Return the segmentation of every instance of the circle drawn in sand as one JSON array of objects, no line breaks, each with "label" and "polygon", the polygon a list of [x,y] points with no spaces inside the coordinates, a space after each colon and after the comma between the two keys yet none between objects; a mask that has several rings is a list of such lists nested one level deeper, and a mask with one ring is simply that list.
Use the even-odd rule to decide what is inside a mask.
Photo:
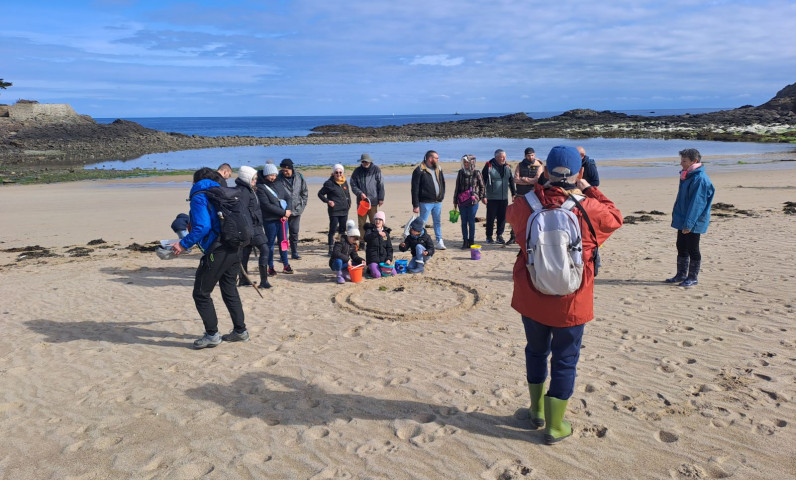
[{"label": "circle drawn in sand", "polygon": [[411,320],[444,319],[475,307],[480,300],[478,291],[466,285],[444,279],[411,275],[400,275],[365,282],[348,286],[333,296],[332,301],[342,309],[354,313],[366,314],[380,319],[397,320]]}]

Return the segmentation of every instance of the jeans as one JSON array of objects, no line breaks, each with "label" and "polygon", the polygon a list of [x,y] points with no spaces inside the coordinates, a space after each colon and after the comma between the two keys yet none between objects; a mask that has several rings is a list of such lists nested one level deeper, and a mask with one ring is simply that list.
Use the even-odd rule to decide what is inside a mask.
[{"label": "jeans", "polygon": [[337,258],[333,260],[332,259],[330,267],[332,271],[336,272],[340,272],[343,268],[343,262],[341,259]]},{"label": "jeans", "polygon": [[331,247],[334,243],[335,232],[336,233],[344,234],[346,230],[346,224],[348,219],[348,215],[335,216],[331,215],[329,217],[328,244]]},{"label": "jeans", "polygon": [[438,242],[442,240],[441,225],[441,218],[440,220],[442,205],[441,201],[434,203],[419,203],[419,218],[425,223],[427,222],[430,212],[432,217],[434,229],[435,237]]},{"label": "jeans", "polygon": [[459,206],[462,235],[463,240],[468,240],[474,243],[475,229],[475,216],[479,206],[478,203],[470,206]]},{"label": "jeans", "polygon": [[492,238],[493,229],[496,219],[497,221],[497,235],[501,236],[504,232],[506,220],[506,212],[508,204],[508,200],[496,200],[488,199],[486,218],[486,236],[488,239]]},{"label": "jeans", "polygon": [[229,311],[235,331],[240,333],[246,330],[242,305],[236,285],[237,276],[240,269],[240,254],[239,249],[227,249],[220,247],[213,251],[205,254],[201,259],[195,275],[193,298],[198,312],[203,322],[206,334],[215,335],[218,331],[218,320],[211,294],[217,283],[220,288],[223,301]]},{"label": "jeans", "polygon": [[547,376],[547,362],[550,355],[550,384],[547,392],[547,396],[565,400],[570,398],[574,390],[574,384],[584,328],[585,324],[571,327],[550,327],[537,322],[527,317],[522,317],[527,342],[525,350],[527,382],[535,384],[544,383]]},{"label": "jeans", "polygon": [[[270,221],[264,222],[264,227],[267,239],[267,248],[268,252],[267,263],[270,268],[274,268],[274,253],[275,243],[278,239],[280,242],[284,239],[284,235],[281,220],[277,220],[275,221]],[[288,253],[289,252],[280,250],[280,258],[283,265],[289,266]]]},{"label": "jeans", "polygon": [[[427,261],[431,258],[422,254],[427,250],[423,245],[416,245],[414,255],[407,265],[407,269],[412,273],[420,273],[424,271],[425,262],[429,262]],[[424,262],[419,264],[418,260]]]}]

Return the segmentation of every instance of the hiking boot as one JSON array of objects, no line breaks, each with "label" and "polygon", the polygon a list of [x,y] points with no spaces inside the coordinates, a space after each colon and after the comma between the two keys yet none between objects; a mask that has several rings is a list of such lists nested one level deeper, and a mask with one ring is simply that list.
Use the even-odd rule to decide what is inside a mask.
[{"label": "hiking boot", "polygon": [[222,337],[217,333],[210,335],[206,333],[198,340],[194,341],[193,345],[195,349],[213,348],[222,343]]},{"label": "hiking boot", "polygon": [[493,244],[494,242],[492,238],[491,237],[487,237],[486,242],[488,244]]},{"label": "hiking boot", "polygon": [[285,274],[293,274],[294,272],[290,265],[286,265],[285,267],[284,265],[283,272]]},{"label": "hiking boot", "polygon": [[275,271],[274,267],[268,267],[268,275],[271,276],[276,276],[277,274],[276,269]]},{"label": "hiking boot", "polygon": [[224,342],[247,342],[251,339],[247,330],[240,333],[236,332],[233,330],[228,334],[222,335],[221,338]]},{"label": "hiking boot", "polygon": [[440,250],[446,250],[446,247],[442,239],[439,239],[436,245],[436,248]]},{"label": "hiking boot", "polygon": [[242,274],[239,277],[238,281],[238,285],[239,287],[246,286],[251,286],[252,284],[247,278],[247,277]]},{"label": "hiking boot", "polygon": [[462,245],[460,248],[464,250],[469,249],[470,245],[469,244],[469,240],[463,240]]},{"label": "hiking boot", "polygon": [[511,245],[516,243],[516,238],[514,233],[512,232],[510,235],[510,237],[506,243],[506,245]]},{"label": "hiking boot", "polygon": [[507,244],[506,243],[506,242],[502,236],[503,235],[498,235],[496,238],[496,243],[503,245]]}]

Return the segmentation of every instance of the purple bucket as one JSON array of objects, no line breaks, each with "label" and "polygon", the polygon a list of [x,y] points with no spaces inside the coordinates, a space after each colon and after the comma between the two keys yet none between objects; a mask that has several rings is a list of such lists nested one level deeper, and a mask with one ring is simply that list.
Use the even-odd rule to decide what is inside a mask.
[{"label": "purple bucket", "polygon": [[481,258],[481,245],[472,245],[470,248],[471,259],[474,260],[480,260]]}]

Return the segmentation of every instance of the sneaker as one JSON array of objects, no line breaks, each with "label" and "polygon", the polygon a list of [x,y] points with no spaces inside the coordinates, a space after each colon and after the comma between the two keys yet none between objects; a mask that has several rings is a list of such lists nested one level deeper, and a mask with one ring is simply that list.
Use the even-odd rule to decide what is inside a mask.
[{"label": "sneaker", "polygon": [[291,259],[298,260],[300,260],[302,258],[298,253],[294,253],[291,255]]},{"label": "sneaker", "polygon": [[249,342],[250,338],[248,331],[244,330],[242,333],[238,333],[233,330],[228,334],[222,335],[221,338],[224,342]]},{"label": "sneaker", "polygon": [[422,265],[418,265],[416,268],[412,268],[408,269],[408,272],[414,274],[424,273],[424,265],[420,264]]},{"label": "sneaker", "polygon": [[514,235],[511,235],[509,239],[506,243],[506,245],[511,245],[516,243],[516,239]]},{"label": "sneaker", "polygon": [[486,243],[489,244],[493,244],[494,242],[494,240],[490,237],[486,239]]},{"label": "sneaker", "polygon": [[463,250],[469,249],[469,241],[467,240],[463,240],[462,244],[460,248]]},{"label": "sneaker", "polygon": [[416,264],[422,265],[424,264],[424,260],[422,256],[419,257],[415,259],[415,261]]},{"label": "sneaker", "polygon": [[446,250],[446,248],[442,239],[440,239],[437,243],[436,248],[440,250]]},{"label": "sneaker", "polygon": [[222,343],[222,337],[217,333],[213,335],[208,335],[206,332],[200,339],[196,340],[193,344],[195,349],[212,348]]},{"label": "sneaker", "polygon": [[290,265],[286,265],[283,269],[283,273],[288,274],[293,274],[294,272]]},{"label": "sneaker", "polygon": [[503,245],[507,244],[506,243],[501,234],[496,237],[496,243]]},{"label": "sneaker", "polygon": [[271,276],[276,276],[277,274],[276,269],[275,271],[274,267],[269,267],[268,270],[268,275]]}]

